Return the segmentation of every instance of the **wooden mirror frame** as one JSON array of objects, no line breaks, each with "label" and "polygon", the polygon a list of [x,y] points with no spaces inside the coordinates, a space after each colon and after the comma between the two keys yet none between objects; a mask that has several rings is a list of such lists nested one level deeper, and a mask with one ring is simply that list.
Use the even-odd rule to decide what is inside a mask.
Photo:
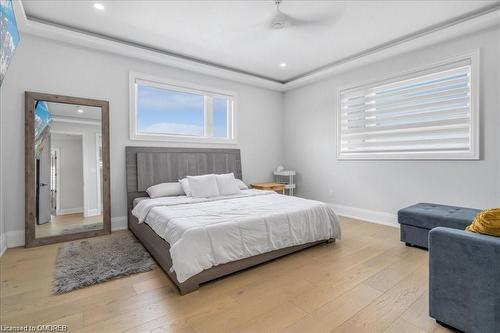
[{"label": "wooden mirror frame", "polygon": [[[109,102],[107,101],[82,98],[50,94],[26,91],[25,94],[25,247],[33,247],[43,245],[108,234],[111,232],[110,190],[110,168],[109,145]],[[36,208],[35,193],[35,166],[34,155],[35,141],[34,114],[35,104],[37,100],[60,103],[86,106],[101,107],[101,122],[103,173],[103,191],[102,195],[103,215],[103,229],[99,230],[87,231],[70,234],[58,235],[35,239],[35,212]]]}]

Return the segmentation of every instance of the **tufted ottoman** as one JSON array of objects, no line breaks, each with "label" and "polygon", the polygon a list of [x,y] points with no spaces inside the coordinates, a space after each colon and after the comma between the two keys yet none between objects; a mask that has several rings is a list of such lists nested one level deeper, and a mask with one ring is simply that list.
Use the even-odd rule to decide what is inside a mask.
[{"label": "tufted ottoman", "polygon": [[449,206],[427,203],[420,203],[402,209],[398,211],[398,221],[400,225],[400,229],[401,241],[406,243],[407,246],[416,246],[428,249],[428,234],[430,230],[436,227],[445,227],[464,230],[481,210],[459,207]]}]

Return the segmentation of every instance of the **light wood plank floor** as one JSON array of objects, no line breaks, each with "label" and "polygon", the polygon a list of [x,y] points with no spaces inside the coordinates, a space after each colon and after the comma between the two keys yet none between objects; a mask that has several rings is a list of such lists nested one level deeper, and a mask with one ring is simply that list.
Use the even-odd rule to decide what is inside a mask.
[{"label": "light wood plank floor", "polygon": [[56,216],[52,216],[50,222],[40,225],[35,225],[35,232],[36,238],[40,238],[68,233],[80,232],[81,231],[98,230],[103,228],[103,214],[84,218],[83,213],[76,213],[74,214],[69,214]]},{"label": "light wood plank floor", "polygon": [[342,240],[336,243],[317,246],[204,285],[197,291],[182,297],[160,269],[112,281],[58,296],[51,296],[50,289],[58,245],[27,249],[21,248],[9,249],[0,260],[1,284],[1,323],[5,325],[66,324],[71,332],[276,332],[450,332],[428,317],[428,252],[419,249],[406,247],[400,242],[398,229],[344,218],[342,222]]}]

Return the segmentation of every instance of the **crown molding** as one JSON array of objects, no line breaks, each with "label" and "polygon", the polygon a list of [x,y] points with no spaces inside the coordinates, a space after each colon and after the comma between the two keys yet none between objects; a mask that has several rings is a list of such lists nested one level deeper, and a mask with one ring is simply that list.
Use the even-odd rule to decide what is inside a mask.
[{"label": "crown molding", "polygon": [[284,83],[285,91],[309,84],[326,78],[334,74],[365,65],[391,57],[423,48],[427,46],[453,39],[463,35],[473,33],[500,25],[500,3],[496,3],[479,10],[447,21],[399,38],[355,54],[294,78]]},{"label": "crown molding", "polygon": [[500,25],[500,3],[498,2],[480,9],[404,36],[331,63],[283,82],[225,66],[212,63],[167,51],[132,42],[69,27],[26,16],[22,1],[13,1],[14,8],[19,31],[25,34],[33,35],[45,38],[129,57],[148,61],[242,83],[278,91],[286,91],[318,81],[340,72],[381,60],[385,58],[405,53],[463,35]]},{"label": "crown molding", "polygon": [[21,1],[13,1],[14,10],[19,31],[25,34],[37,36],[61,42],[83,46],[89,48],[138,59],[204,74],[247,84],[279,91],[283,91],[283,83],[266,78],[236,70],[208,63],[195,59],[190,59],[184,56],[174,55],[169,52],[122,40],[115,39],[108,36],[100,35],[36,19],[28,18]]}]

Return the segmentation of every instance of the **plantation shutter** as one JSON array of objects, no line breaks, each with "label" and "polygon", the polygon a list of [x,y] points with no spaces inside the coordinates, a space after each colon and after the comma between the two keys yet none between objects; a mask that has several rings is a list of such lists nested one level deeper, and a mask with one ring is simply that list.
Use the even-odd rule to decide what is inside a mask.
[{"label": "plantation shutter", "polygon": [[473,125],[471,91],[471,58],[462,60],[396,79],[387,81],[382,84],[369,85],[340,92],[339,143],[339,158],[387,158],[391,159],[420,158],[474,158],[472,130]]}]

